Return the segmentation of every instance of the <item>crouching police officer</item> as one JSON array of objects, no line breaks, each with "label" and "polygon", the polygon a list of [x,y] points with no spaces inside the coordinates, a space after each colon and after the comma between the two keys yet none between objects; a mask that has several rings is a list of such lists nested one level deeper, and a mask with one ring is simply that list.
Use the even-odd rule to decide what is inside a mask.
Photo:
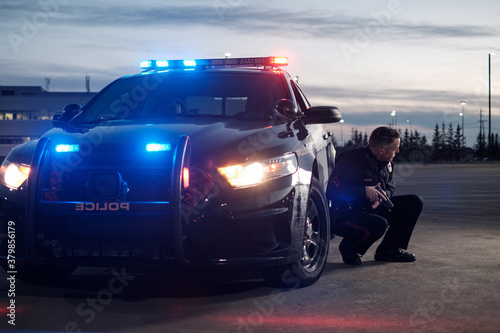
[{"label": "crouching police officer", "polygon": [[409,195],[393,196],[395,189],[393,178],[393,159],[399,151],[400,135],[397,130],[387,127],[377,127],[369,137],[369,146],[346,151],[338,155],[334,171],[327,192],[327,196],[331,203],[331,214],[333,223],[334,233],[343,237],[339,247],[344,263],[350,265],[361,265],[361,258],[372,244],[385,235],[382,241],[376,250],[375,260],[380,261],[413,262],[417,259],[414,254],[406,252],[414,227],[423,207],[423,199],[417,195]]}]

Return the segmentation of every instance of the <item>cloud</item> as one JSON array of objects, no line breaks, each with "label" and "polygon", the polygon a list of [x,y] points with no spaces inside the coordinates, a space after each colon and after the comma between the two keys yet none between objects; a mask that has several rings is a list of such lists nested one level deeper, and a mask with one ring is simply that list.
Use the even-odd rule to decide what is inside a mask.
[{"label": "cloud", "polygon": [[388,89],[374,88],[362,90],[353,88],[346,88],[331,86],[322,86],[302,85],[303,90],[312,98],[332,99],[342,101],[357,101],[358,104],[366,104],[367,100],[373,105],[381,104],[386,105],[405,104],[412,107],[420,101],[426,101],[421,103],[426,110],[425,105],[433,104],[436,105],[448,104],[451,96],[457,95],[454,91],[434,90],[412,89]]},{"label": "cloud", "polygon": [[393,27],[393,33],[397,35],[406,36],[410,38],[423,38],[428,37],[451,38],[476,37],[496,37],[498,34],[498,29],[493,30],[489,27],[486,27],[474,25],[438,25],[424,22],[422,23],[396,23]]},{"label": "cloud", "polygon": [[[71,25],[90,26],[140,27],[163,26],[175,27],[177,33],[182,33],[182,29],[195,26],[204,26],[238,30],[242,32],[261,33],[269,35],[270,33],[291,38],[301,37],[332,38],[343,40],[352,40],[362,33],[381,40],[437,38],[490,37],[498,35],[499,30],[479,25],[439,25],[426,22],[410,22],[401,20],[396,13],[384,17],[375,15],[365,17],[340,14],[336,12],[329,13],[327,8],[320,12],[316,10],[302,11],[281,9],[276,11],[266,6],[255,6],[247,5],[242,1],[210,1],[197,4],[169,5],[162,4],[143,6],[139,4],[129,5],[121,3],[104,3],[90,1],[83,3],[71,2],[71,5],[59,5],[50,9],[59,23]],[[20,1],[15,3],[0,3],[0,16],[20,16],[31,17],[34,13],[46,10],[39,5],[34,7],[32,3]]]}]

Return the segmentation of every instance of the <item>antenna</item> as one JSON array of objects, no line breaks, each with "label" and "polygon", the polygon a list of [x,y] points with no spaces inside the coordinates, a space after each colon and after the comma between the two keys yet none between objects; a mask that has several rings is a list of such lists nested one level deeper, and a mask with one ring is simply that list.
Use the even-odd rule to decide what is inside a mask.
[{"label": "antenna", "polygon": [[483,120],[483,112],[481,107],[480,112],[480,121],[479,119],[480,127],[480,137],[482,137],[486,135],[484,127],[484,123],[488,121],[487,120]]},{"label": "antenna", "polygon": [[45,80],[45,90],[48,91],[49,91],[50,87],[50,77],[46,77]]},{"label": "antenna", "polygon": [[85,78],[86,84],[86,89],[87,93],[90,93],[90,76],[87,75]]}]

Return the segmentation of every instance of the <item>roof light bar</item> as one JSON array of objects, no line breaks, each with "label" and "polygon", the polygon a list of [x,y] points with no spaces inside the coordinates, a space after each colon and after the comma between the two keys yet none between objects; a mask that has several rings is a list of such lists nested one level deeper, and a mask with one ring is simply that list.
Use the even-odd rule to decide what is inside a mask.
[{"label": "roof light bar", "polygon": [[219,67],[223,66],[230,67],[256,67],[273,66],[275,67],[288,65],[288,57],[275,57],[269,56],[271,57],[238,58],[203,59],[170,60],[149,60],[141,61],[140,65],[142,69],[146,70],[163,69],[175,69],[192,68],[200,66],[211,67]]}]

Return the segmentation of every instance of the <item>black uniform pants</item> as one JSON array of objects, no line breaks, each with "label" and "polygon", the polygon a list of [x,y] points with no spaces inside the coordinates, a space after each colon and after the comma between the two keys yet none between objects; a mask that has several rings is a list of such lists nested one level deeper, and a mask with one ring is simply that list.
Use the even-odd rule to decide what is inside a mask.
[{"label": "black uniform pants", "polygon": [[345,250],[354,251],[360,255],[364,255],[370,246],[385,234],[384,238],[379,246],[379,249],[407,249],[414,227],[421,212],[423,207],[423,199],[417,195],[392,196],[391,200],[394,204],[394,208],[390,212],[382,206],[377,207],[377,209],[369,211],[363,211],[349,210],[337,225],[335,233],[343,237],[342,246]]}]

